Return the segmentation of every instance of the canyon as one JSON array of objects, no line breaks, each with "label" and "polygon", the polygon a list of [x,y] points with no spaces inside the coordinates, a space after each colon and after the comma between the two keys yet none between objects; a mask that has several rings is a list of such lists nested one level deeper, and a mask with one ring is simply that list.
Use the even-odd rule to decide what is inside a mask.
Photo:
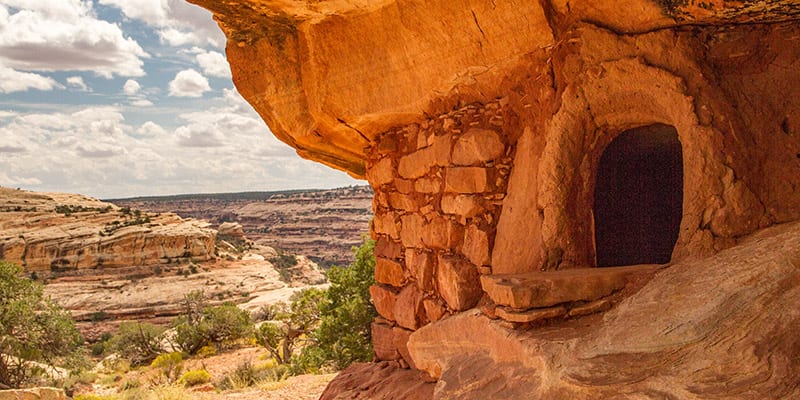
[{"label": "canyon", "polygon": [[45,282],[45,293],[71,313],[87,340],[94,341],[107,332],[113,332],[121,321],[135,320],[164,325],[185,312],[183,298],[192,291],[203,292],[209,305],[232,302],[251,312],[257,312],[261,307],[286,300],[302,288],[325,285],[327,280],[318,265],[304,255],[290,254],[296,264],[279,267],[272,262],[280,254],[274,248],[249,241],[236,223],[222,224],[219,231],[212,229],[210,223],[200,220],[182,218],[173,213],[159,213],[119,206],[81,195],[60,193],[40,193],[0,187],[0,260],[19,264],[27,276]]},{"label": "canyon", "polygon": [[372,217],[372,190],[367,185],[343,188],[322,190],[299,190],[280,192],[260,192],[217,194],[198,194],[160,197],[147,197],[109,200],[115,204],[153,212],[173,212],[183,217],[208,221],[215,227],[225,222],[234,222],[240,224],[246,237],[255,242],[291,253],[305,255],[324,268],[333,265],[346,265],[352,262],[352,248],[361,243],[361,236],[369,231],[369,223]]},{"label": "canyon", "polygon": [[371,329],[377,363],[355,366],[332,381],[323,399],[384,398],[455,399],[482,398],[794,398],[800,395],[797,332],[800,316],[787,308],[797,297],[797,222],[800,214],[800,8],[793,0],[716,1],[712,2],[645,0],[580,2],[557,0],[518,2],[387,0],[276,1],[272,0],[188,0],[210,10],[228,39],[226,51],[237,89],[259,113],[276,137],[294,147],[300,155],[368,180],[374,191],[372,235],[376,242],[376,284],[369,290],[379,315]]},{"label": "canyon", "polygon": [[59,193],[37,193],[0,187],[0,259],[17,263],[28,273],[46,274],[53,272],[110,269],[121,267],[155,265],[177,261],[207,261],[213,259],[216,234],[207,223],[195,220],[185,220],[172,213],[156,214],[120,207],[84,196]]}]

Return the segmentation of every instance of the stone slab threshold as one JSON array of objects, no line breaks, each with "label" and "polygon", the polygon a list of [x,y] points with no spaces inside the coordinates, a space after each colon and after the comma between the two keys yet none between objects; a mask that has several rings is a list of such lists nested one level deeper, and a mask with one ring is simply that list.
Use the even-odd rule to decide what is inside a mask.
[{"label": "stone slab threshold", "polygon": [[[555,312],[559,305],[578,302],[594,302],[624,288],[634,277],[652,272],[664,266],[656,264],[645,264],[632,266],[597,268],[583,268],[555,271],[540,271],[516,274],[481,275],[481,282],[483,289],[496,305],[507,307],[497,315],[504,319],[522,318],[526,311],[534,309],[550,309],[550,311],[540,310],[529,311],[528,314],[565,314]],[[520,314],[516,316],[510,314]]]}]

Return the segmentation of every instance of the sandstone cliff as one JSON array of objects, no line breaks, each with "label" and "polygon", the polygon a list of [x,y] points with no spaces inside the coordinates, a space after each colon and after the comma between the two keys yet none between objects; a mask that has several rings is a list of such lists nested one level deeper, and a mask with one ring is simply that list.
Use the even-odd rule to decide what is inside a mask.
[{"label": "sandstone cliff", "polygon": [[216,231],[209,229],[206,223],[193,220],[185,220],[171,213],[160,214],[143,212],[120,207],[84,196],[58,193],[37,193],[4,188],[0,188],[0,259],[17,263],[27,272],[57,272],[75,270],[90,270],[163,264],[183,260],[205,261],[213,258]]}]

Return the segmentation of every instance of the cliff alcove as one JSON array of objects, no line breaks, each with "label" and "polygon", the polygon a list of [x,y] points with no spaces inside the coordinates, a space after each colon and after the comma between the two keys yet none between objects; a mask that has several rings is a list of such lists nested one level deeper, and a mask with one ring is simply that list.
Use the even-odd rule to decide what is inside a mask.
[{"label": "cliff alcove", "polygon": [[683,169],[681,145],[674,127],[663,125],[653,125],[626,130],[615,138],[602,153],[597,171],[593,208],[595,233],[596,265],[600,267],[645,264],[665,264],[669,262],[677,239],[682,216],[683,188]]},{"label": "cliff alcove", "polygon": [[[426,371],[437,380],[431,398],[520,398],[513,388],[525,388],[526,397],[592,399],[612,396],[682,398],[789,398],[800,396],[798,358],[800,349],[790,333],[800,327],[798,311],[780,306],[800,300],[797,275],[796,224],[763,229],[800,219],[800,45],[800,6],[789,0],[699,3],[649,0],[504,2],[425,0],[353,1],[190,0],[211,10],[229,39],[227,52],[237,87],[278,137],[296,148],[299,154],[367,179],[375,191],[372,235],[376,240],[376,284],[370,291],[380,316],[372,326],[376,359]],[[707,365],[723,353],[718,341],[735,341],[739,358],[721,365]],[[326,398],[359,396],[340,387]],[[780,254],[770,254],[763,243],[771,243]],[[769,376],[743,383],[739,377]],[[630,194],[627,204],[614,196]]]}]

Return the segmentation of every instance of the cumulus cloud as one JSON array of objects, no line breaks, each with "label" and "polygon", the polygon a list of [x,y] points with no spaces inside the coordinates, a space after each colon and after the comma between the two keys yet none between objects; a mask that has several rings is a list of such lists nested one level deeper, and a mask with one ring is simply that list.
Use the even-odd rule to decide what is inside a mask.
[{"label": "cumulus cloud", "polygon": [[63,86],[53,79],[48,77],[33,73],[22,72],[0,65],[0,93],[9,93],[26,91],[30,89],[34,89],[46,91],[52,90],[56,88],[63,88]]},{"label": "cumulus cloud", "polygon": [[229,65],[224,55],[218,52],[212,51],[207,52],[203,51],[196,56],[197,61],[200,66],[206,75],[217,77],[231,79],[231,73]]},{"label": "cumulus cloud", "polygon": [[224,36],[219,28],[212,18],[211,13],[197,6],[190,4],[183,0],[99,0],[100,4],[115,7],[121,10],[126,17],[138,20],[157,29],[158,34],[161,41],[171,46],[196,45],[210,45],[218,48],[223,46],[225,42]]},{"label": "cumulus cloud", "polygon": [[[7,142],[0,145],[0,153],[22,153],[28,151],[23,145],[11,142]],[[8,140],[8,138],[5,139]]]},{"label": "cumulus cloud", "polygon": [[37,185],[42,183],[39,179],[33,178],[27,178],[16,176],[9,176],[6,172],[0,171],[0,186],[13,187],[24,186]]},{"label": "cumulus cloud", "polygon": [[88,143],[86,144],[79,144],[75,149],[79,156],[89,158],[107,158],[122,154],[125,152],[124,148],[111,144],[102,144]]},{"label": "cumulus cloud", "polygon": [[208,107],[202,111],[183,113],[171,124],[154,115],[152,119],[140,124],[127,121],[122,107],[88,107],[75,112],[43,113],[0,111],[0,184],[36,190],[78,192],[102,198],[112,198],[152,194],[166,194],[343,186],[357,182],[345,174],[298,157],[293,149],[274,138],[260,118],[235,90],[226,90],[223,96],[207,100]]},{"label": "cumulus cloud", "polygon": [[69,86],[72,87],[76,88],[82,91],[90,91],[90,89],[81,76],[73,76],[72,77],[68,77],[66,81]]},{"label": "cumulus cloud", "polygon": [[177,97],[202,97],[203,93],[211,90],[208,79],[195,70],[191,69],[178,72],[173,80],[169,84],[169,95]]},{"label": "cumulus cloud", "polygon": [[218,132],[214,127],[201,124],[189,124],[191,125],[179,127],[176,131],[178,145],[185,147],[221,147],[223,143],[218,136]]},{"label": "cumulus cloud", "polygon": [[123,89],[124,93],[131,96],[136,94],[140,91],[141,87],[139,83],[134,80],[130,79],[125,82]]},{"label": "cumulus cloud", "polygon": [[106,78],[116,76],[140,76],[144,75],[142,58],[150,57],[135,40],[125,37],[119,26],[97,18],[92,9],[92,2],[85,0],[0,0],[0,61],[7,67],[19,70],[44,72],[61,71],[89,71]]},{"label": "cumulus cloud", "polygon": [[143,98],[137,98],[139,99],[135,99],[130,102],[131,105],[137,107],[149,107],[154,105],[155,104],[151,101]]},{"label": "cumulus cloud", "polygon": [[139,127],[136,131],[138,135],[145,137],[155,137],[167,135],[167,131],[163,127],[156,123],[152,121],[147,121]]}]

